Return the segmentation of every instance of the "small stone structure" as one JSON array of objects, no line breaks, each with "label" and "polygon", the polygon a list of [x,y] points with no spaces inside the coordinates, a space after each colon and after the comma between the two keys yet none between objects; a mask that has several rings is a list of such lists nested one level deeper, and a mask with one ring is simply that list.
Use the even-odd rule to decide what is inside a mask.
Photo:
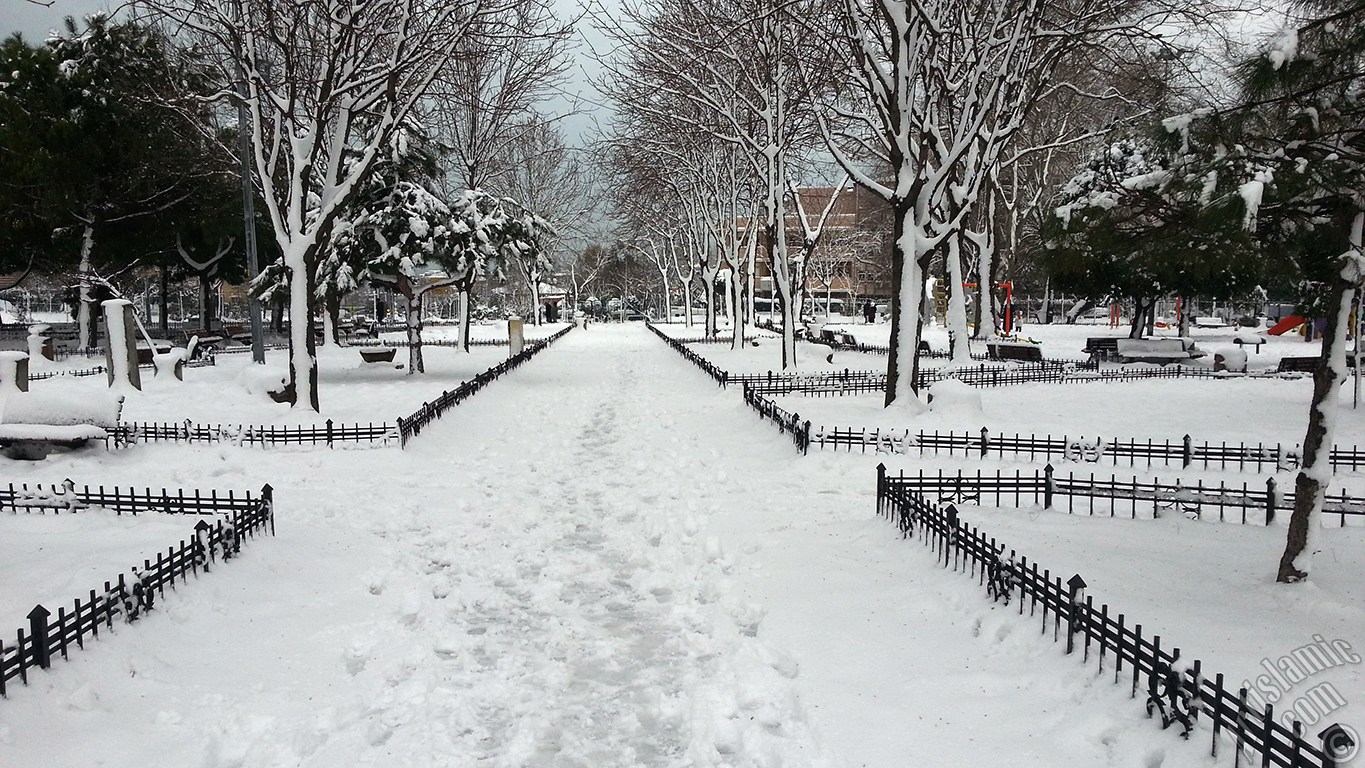
[{"label": "small stone structure", "polygon": [[16,351],[0,351],[0,394],[8,394],[28,391],[29,363],[29,355],[25,353]]}]

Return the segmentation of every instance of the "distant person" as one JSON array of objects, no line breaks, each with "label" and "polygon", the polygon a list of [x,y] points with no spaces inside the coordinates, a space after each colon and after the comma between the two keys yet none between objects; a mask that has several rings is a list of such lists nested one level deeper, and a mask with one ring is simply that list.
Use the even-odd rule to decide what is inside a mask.
[{"label": "distant person", "polygon": [[863,309],[863,314],[867,324],[871,324],[875,323],[877,311],[875,305],[869,300],[865,302]]}]

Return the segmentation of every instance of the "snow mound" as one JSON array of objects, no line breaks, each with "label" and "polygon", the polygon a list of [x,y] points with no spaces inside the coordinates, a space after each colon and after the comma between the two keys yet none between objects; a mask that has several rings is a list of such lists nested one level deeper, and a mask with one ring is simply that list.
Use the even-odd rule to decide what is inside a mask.
[{"label": "snow mound", "polygon": [[945,379],[933,384],[930,388],[930,410],[938,414],[946,413],[963,416],[980,416],[983,412],[982,401],[979,391],[957,379]]},{"label": "snow mound", "polygon": [[288,369],[284,367],[278,367],[267,365],[252,365],[244,368],[237,378],[237,382],[251,395],[268,397],[272,391],[280,391],[285,385],[288,379]]}]

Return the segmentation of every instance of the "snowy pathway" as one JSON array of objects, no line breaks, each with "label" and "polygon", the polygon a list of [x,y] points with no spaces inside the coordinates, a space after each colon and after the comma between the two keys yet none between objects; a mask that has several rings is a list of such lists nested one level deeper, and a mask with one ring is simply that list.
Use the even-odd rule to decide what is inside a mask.
[{"label": "snowy pathway", "polygon": [[90,464],[63,458],[31,471],[33,479],[69,476],[111,481],[243,487],[265,476],[278,488],[279,537],[254,543],[239,561],[169,598],[157,614],[84,652],[0,705],[0,765],[351,766],[693,766],[1164,766],[1205,765],[1204,750],[1153,728],[1123,691],[1098,682],[1017,620],[982,603],[972,581],[941,570],[872,513],[872,475],[866,461],[795,461],[790,444],[638,326],[595,326],[575,333],[423,432],[405,451],[263,452],[224,447],[143,447]]}]

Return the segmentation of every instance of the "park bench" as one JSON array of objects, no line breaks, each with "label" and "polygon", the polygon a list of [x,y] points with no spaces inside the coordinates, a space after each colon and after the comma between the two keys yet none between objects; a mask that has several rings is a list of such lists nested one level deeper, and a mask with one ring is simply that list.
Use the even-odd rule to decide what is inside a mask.
[{"label": "park bench", "polygon": [[1081,351],[1090,355],[1092,361],[1099,362],[1110,361],[1119,359],[1117,346],[1119,337],[1091,337],[1086,339],[1086,345]]},{"label": "park bench", "polygon": [[232,341],[244,344],[251,344],[251,334],[249,328],[239,325],[225,325],[216,330],[195,330],[187,329],[182,332],[183,340],[187,348],[192,338],[199,337],[199,349],[206,351],[213,351],[220,345]]},{"label": "park bench", "polygon": [[820,336],[822,341],[832,344],[840,344],[848,346],[857,346],[856,338],[847,332],[824,328],[821,332]]},{"label": "park bench", "polygon": [[1016,342],[994,341],[987,343],[987,354],[989,360],[1004,361],[1043,362],[1043,358],[1040,346],[1029,342]]},{"label": "park bench", "polygon": [[55,448],[73,449],[81,447],[93,440],[104,440],[107,449],[110,439],[119,440],[118,424],[124,397],[105,393],[95,396],[84,396],[78,399],[38,393],[22,392],[9,395],[0,414],[0,449],[11,459],[42,460]]},{"label": "park bench", "polygon": [[1193,323],[1196,328],[1206,329],[1214,329],[1225,328],[1230,325],[1220,317],[1212,316],[1207,317],[1194,317]]},{"label": "park bench", "polygon": [[1186,338],[1174,337],[1155,339],[1134,339],[1122,338],[1117,340],[1117,350],[1120,362],[1125,363],[1141,362],[1162,365],[1195,359],[1207,354],[1195,346],[1192,340]]},{"label": "park bench", "polygon": [[[1321,363],[1321,358],[1317,356],[1289,356],[1280,359],[1276,373],[1304,373],[1311,374],[1316,373]],[[1348,352],[1346,358],[1347,366],[1352,368],[1356,365],[1353,352]]]},{"label": "park bench", "polygon": [[396,347],[375,347],[373,348],[359,348],[359,353],[364,363],[387,363],[393,361],[396,353]]}]

